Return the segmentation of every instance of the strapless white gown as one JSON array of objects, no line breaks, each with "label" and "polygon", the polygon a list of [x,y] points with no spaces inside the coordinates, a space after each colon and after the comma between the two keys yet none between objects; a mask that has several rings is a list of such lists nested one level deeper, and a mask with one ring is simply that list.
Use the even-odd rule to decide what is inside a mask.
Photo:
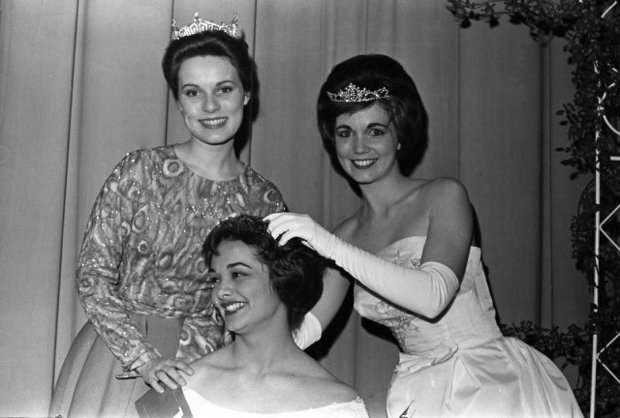
[{"label": "strapless white gown", "polygon": [[[495,312],[482,265],[480,248],[471,247],[465,274],[458,293],[452,304],[438,320],[431,322],[394,306],[359,285],[355,289],[355,308],[360,315],[389,327],[399,344],[401,352],[388,393],[387,409],[389,418],[410,417],[508,417],[557,418],[582,416],[571,389],[562,372],[543,354],[519,340],[502,336],[495,319]],[[376,254],[382,258],[400,265],[417,269],[426,237],[410,237],[395,242]]]},{"label": "strapless white gown", "polygon": [[[276,413],[261,413],[245,412],[223,407],[210,402],[192,389],[183,388],[183,393],[194,418],[303,418],[369,418],[364,403],[361,398],[349,402],[335,403],[315,408],[295,411]],[[182,418],[183,414],[180,412],[173,418]]]}]

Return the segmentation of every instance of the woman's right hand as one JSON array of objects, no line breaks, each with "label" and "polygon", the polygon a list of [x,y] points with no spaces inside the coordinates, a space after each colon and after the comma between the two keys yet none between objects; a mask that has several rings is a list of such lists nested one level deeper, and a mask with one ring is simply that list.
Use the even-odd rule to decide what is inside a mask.
[{"label": "woman's right hand", "polygon": [[182,372],[189,376],[194,373],[192,368],[185,362],[181,360],[168,358],[155,358],[150,360],[136,369],[143,379],[145,383],[160,393],[164,392],[164,385],[172,389],[176,389],[177,387],[186,385],[186,382],[181,373]]},{"label": "woman's right hand", "polygon": [[333,258],[332,249],[337,238],[315,221],[309,215],[284,212],[279,212],[268,215],[264,219],[269,221],[268,230],[273,237],[281,245],[285,245],[291,238],[300,238],[309,247],[313,249],[323,256],[329,258]]}]

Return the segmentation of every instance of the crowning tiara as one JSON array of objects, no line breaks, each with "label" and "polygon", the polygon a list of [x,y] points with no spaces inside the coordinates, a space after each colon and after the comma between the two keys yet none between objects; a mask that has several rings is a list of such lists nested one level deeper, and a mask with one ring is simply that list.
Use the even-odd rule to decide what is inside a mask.
[{"label": "crowning tiara", "polygon": [[389,91],[385,86],[375,90],[369,90],[365,88],[361,88],[352,83],[350,83],[346,88],[334,93],[328,91],[327,94],[329,99],[334,102],[344,102],[348,103],[373,101],[378,99],[390,97]]},{"label": "crowning tiara", "polygon": [[237,38],[241,38],[241,32],[237,24],[237,16],[233,14],[233,18],[230,23],[226,24],[222,22],[219,24],[212,21],[202,20],[197,11],[194,16],[194,20],[188,25],[184,26],[179,29],[174,19],[172,22],[172,39],[175,40],[201,32],[206,31],[222,31],[233,37]]}]

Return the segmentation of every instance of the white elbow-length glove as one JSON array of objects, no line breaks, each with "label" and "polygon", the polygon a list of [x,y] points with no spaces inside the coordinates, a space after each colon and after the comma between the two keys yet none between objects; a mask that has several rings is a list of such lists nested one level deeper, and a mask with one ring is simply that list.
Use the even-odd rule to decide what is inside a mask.
[{"label": "white elbow-length glove", "polygon": [[418,270],[394,264],[345,242],[329,232],[307,215],[288,213],[276,213],[265,217],[269,222],[269,231],[282,245],[295,237],[301,238],[312,248],[323,256],[332,259],[352,276],[367,287],[396,305],[429,318],[433,318],[440,314],[449,304],[459,288],[459,281],[453,271],[442,263],[430,261],[423,263]]},{"label": "white elbow-length glove", "polygon": [[322,332],[322,327],[318,319],[312,312],[307,312],[299,328],[293,331],[293,340],[300,349],[304,350],[321,338]]}]

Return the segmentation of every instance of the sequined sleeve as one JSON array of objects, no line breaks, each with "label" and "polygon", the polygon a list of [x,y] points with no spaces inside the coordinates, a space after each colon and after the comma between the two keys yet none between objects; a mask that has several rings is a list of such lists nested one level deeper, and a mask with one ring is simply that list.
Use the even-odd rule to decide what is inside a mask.
[{"label": "sequined sleeve", "polygon": [[132,203],[134,195],[140,191],[135,189],[140,182],[132,177],[141,171],[131,165],[135,164],[130,154],[119,163],[107,179],[97,197],[87,225],[79,257],[76,278],[77,291],[88,318],[113,354],[120,360],[125,370],[143,363],[159,355],[156,349],[144,341],[123,301],[117,293],[121,280],[120,268],[125,250],[124,246],[131,231],[133,211]]},{"label": "sequined sleeve", "polygon": [[248,210],[251,215],[263,217],[273,213],[286,211],[287,209],[280,191],[272,182],[266,179],[258,173],[252,170],[251,175],[248,176],[249,187],[249,206]]}]

